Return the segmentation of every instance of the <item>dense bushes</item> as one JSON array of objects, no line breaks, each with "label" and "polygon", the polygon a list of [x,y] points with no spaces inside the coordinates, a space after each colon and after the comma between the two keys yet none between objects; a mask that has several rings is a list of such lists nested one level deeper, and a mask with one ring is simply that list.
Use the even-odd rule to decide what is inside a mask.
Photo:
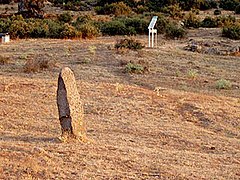
[{"label": "dense bushes", "polygon": [[222,34],[222,36],[232,39],[239,40],[240,38],[240,24],[238,23],[236,23],[236,24],[228,26],[223,27]]},{"label": "dense bushes", "polygon": [[101,25],[101,32],[105,35],[126,35],[124,34],[130,35],[136,33],[131,29],[126,27],[126,26],[123,22],[115,20],[116,21],[105,22],[105,23]]},{"label": "dense bushes", "polygon": [[[186,31],[182,26],[189,28],[194,28],[203,27],[207,28],[224,27],[223,32],[223,36],[235,39],[239,39],[239,25],[236,25],[236,19],[232,16],[221,16],[207,17],[202,21],[200,21],[199,17],[193,10],[185,14],[183,21],[183,23],[175,21],[182,15],[180,12],[180,6],[176,4],[175,5],[171,5],[162,10],[170,16],[164,16],[164,13],[146,12],[141,15],[123,16],[117,16],[125,12],[119,11],[114,12],[116,16],[105,18],[101,22],[93,19],[91,15],[87,15],[74,17],[69,13],[64,13],[53,19],[25,19],[21,16],[13,16],[10,18],[4,19],[0,19],[0,32],[9,32],[13,38],[82,38],[92,38],[101,34],[106,35],[125,35],[148,34],[148,25],[152,16],[156,15],[159,17],[155,28],[157,29],[159,33],[165,34],[166,37],[174,39],[178,38],[182,38],[186,35]],[[128,6],[122,2],[115,2],[109,5],[112,6],[131,8]]]},{"label": "dense bushes", "polygon": [[88,1],[72,0],[51,0],[49,1],[55,4],[55,5],[60,6],[64,9],[67,10],[78,11],[82,11],[80,10],[84,11],[91,10],[91,3],[95,4],[94,3],[94,1]]},{"label": "dense bushes", "polygon": [[73,19],[70,13],[67,12],[67,13],[60,14],[58,17],[58,19],[60,22],[69,23],[73,20]]},{"label": "dense bushes", "polygon": [[91,23],[85,23],[80,25],[76,28],[82,33],[82,37],[85,38],[92,38],[98,36],[100,34],[99,30],[96,26]]},{"label": "dense bushes", "polygon": [[195,13],[191,12],[189,12],[189,13],[185,15],[184,19],[183,23],[184,22],[185,27],[189,28],[191,27],[196,28],[200,27],[200,22],[201,22],[199,18],[197,17]]},{"label": "dense bushes", "polygon": [[161,15],[159,15],[158,18],[156,25],[156,28],[159,33],[165,33],[168,25],[170,23],[169,19],[168,19],[165,17]]},{"label": "dense bushes", "polygon": [[24,38],[28,37],[31,32],[31,31],[33,27],[32,22],[27,23],[23,18],[18,18],[20,19],[14,19],[11,24],[9,28],[9,32],[13,38],[19,37],[20,38]]},{"label": "dense bushes", "polygon": [[[166,11],[166,8],[172,8],[177,6],[184,10],[198,9],[205,10],[213,8],[217,8],[218,4],[216,0],[146,0],[148,1],[143,0],[139,1],[133,0],[98,0],[98,5],[97,9],[96,9],[98,13],[103,14],[103,13],[108,11],[109,7],[113,4],[120,3],[118,2],[123,2],[128,6],[132,8],[135,12],[140,13],[146,12],[147,10],[151,12],[155,11],[156,12],[161,12]],[[105,8],[100,8],[103,7]]]},{"label": "dense bushes", "polygon": [[[78,38],[82,37],[82,32],[75,29],[76,28],[72,26],[67,23],[66,22],[63,26],[63,28],[60,35],[61,38]],[[87,37],[91,38],[93,38],[89,36],[92,35],[91,33],[88,37],[87,35],[85,36],[83,37],[85,38]]]},{"label": "dense bushes", "polygon": [[0,19],[0,32],[8,32],[9,30],[9,28],[11,24],[11,20],[9,18],[7,19]]},{"label": "dense bushes", "polygon": [[105,22],[100,24],[100,28],[101,32],[105,35],[130,35],[143,34],[147,32],[148,31],[147,27],[149,22],[143,19],[141,19],[136,17],[134,18],[117,18],[112,20],[114,21]]},{"label": "dense bushes", "polygon": [[131,28],[135,31],[136,34],[142,34],[147,33],[148,29],[147,30],[149,22],[145,20],[138,17],[129,18],[125,18],[125,17],[123,18],[118,18],[116,19],[124,23],[126,27]]},{"label": "dense bushes", "polygon": [[181,0],[177,1],[179,2],[182,9],[187,10],[196,9],[205,10],[215,8],[217,7],[217,3],[216,0]]},{"label": "dense bushes", "polygon": [[182,18],[183,14],[182,15],[181,9],[178,4],[174,4],[176,5],[171,5],[164,8],[163,7],[163,12],[166,13],[171,17],[176,19],[177,18]]},{"label": "dense bushes", "polygon": [[122,2],[117,2],[119,3],[106,4],[103,6],[97,6],[95,9],[96,13],[99,14],[111,15],[110,14],[117,16],[127,15],[131,14],[132,10],[129,6]]},{"label": "dense bushes", "polygon": [[128,18],[118,17],[120,18],[115,18],[111,21],[105,22],[97,22],[93,20],[90,15],[83,16],[79,16],[75,21],[70,14],[65,13],[59,16],[56,20],[46,19],[25,19],[21,16],[13,16],[12,18],[4,19],[0,19],[0,28],[1,32],[9,32],[13,38],[47,38],[92,38],[97,36],[101,34],[106,35],[127,35],[146,34],[148,31],[147,26],[148,28],[149,20],[142,19],[138,17]]},{"label": "dense bushes", "polygon": [[224,9],[225,10],[229,10],[234,11],[237,5],[238,6],[240,3],[240,1],[238,0],[220,0],[220,7]]},{"label": "dense bushes", "polygon": [[63,25],[58,22],[50,20],[47,20],[46,23],[48,27],[47,34],[46,38],[47,37],[52,38],[62,38],[61,35],[61,33],[63,29]]},{"label": "dense bushes", "polygon": [[218,27],[218,23],[215,19],[208,16],[201,22],[201,27],[212,28]]},{"label": "dense bushes", "polygon": [[8,4],[13,0],[0,0],[0,4]]},{"label": "dense bushes", "polygon": [[236,7],[235,12],[236,14],[240,14],[240,2],[239,5]]},{"label": "dense bushes", "polygon": [[218,5],[216,1],[214,0],[200,0],[196,2],[200,3],[199,4],[199,9],[202,10],[206,10],[214,8],[217,8]]},{"label": "dense bushes", "polygon": [[175,38],[179,39],[184,38],[186,34],[186,30],[184,28],[180,27],[177,25],[173,23],[171,23],[167,26],[165,36],[168,38],[173,39],[177,39]]},{"label": "dense bushes", "polygon": [[236,18],[232,16],[227,16],[211,17],[207,16],[201,23],[201,27],[211,28],[218,27],[230,26],[235,24],[236,22]]},{"label": "dense bushes", "polygon": [[19,16],[12,16],[11,18],[5,19],[0,19],[0,28],[1,32],[9,32],[11,36],[11,37],[16,38],[81,38],[79,37],[88,38],[92,38],[98,35],[99,34],[99,30],[97,28],[93,23],[89,22],[87,23],[83,22],[79,22],[78,23],[79,19],[75,22],[71,23],[69,18],[66,18],[65,14],[63,17],[58,20],[54,20],[48,19],[44,20],[40,19],[24,19],[21,15]]}]

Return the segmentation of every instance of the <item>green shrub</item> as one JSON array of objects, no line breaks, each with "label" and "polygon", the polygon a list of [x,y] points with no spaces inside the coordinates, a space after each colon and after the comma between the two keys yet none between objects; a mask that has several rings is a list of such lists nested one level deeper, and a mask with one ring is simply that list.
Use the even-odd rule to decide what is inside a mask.
[{"label": "green shrub", "polygon": [[146,5],[150,11],[159,12],[163,9],[162,8],[170,5],[174,3],[173,2],[172,0],[152,0],[150,1],[151,0],[147,1]]},{"label": "green shrub", "polygon": [[132,34],[144,34],[148,32],[148,26],[149,22],[144,19],[142,19],[138,17],[131,18],[127,18],[123,17],[125,18],[120,18],[114,19],[121,22],[122,22],[128,30],[129,33]]},{"label": "green shrub", "polygon": [[49,33],[49,29],[47,24],[44,21],[40,20],[35,20],[34,18],[35,23],[34,21],[34,25],[30,32],[30,37],[35,38],[46,38],[48,33]]},{"label": "green shrub", "polygon": [[90,38],[94,36],[98,35],[99,31],[92,23],[80,23],[80,18],[78,19],[78,23],[75,22],[75,28],[74,26],[69,24],[70,23],[63,23],[63,21],[57,21],[49,19],[41,20],[43,19],[24,19],[21,15],[19,16],[13,16],[4,20],[0,18],[0,30],[3,32],[9,32],[12,38],[30,38],[28,37],[37,38],[77,38],[81,37],[81,34],[80,29],[83,33],[84,38]]},{"label": "green shrub", "polygon": [[219,89],[230,89],[232,86],[230,81],[223,79],[221,79],[217,81],[216,84],[216,88]]},{"label": "green shrub", "polygon": [[234,11],[235,9],[239,4],[239,0],[220,0],[220,7],[224,9],[225,10],[227,10]]},{"label": "green shrub", "polygon": [[34,26],[33,26],[31,22],[31,24],[26,22],[27,21],[21,20],[13,20],[9,28],[9,33],[10,33],[12,38],[25,38],[29,37],[29,35],[32,30]]},{"label": "green shrub", "polygon": [[186,35],[186,30],[184,28],[180,27],[173,23],[171,23],[167,26],[165,36],[168,38],[173,39],[177,39],[175,38],[179,39],[184,38]]},{"label": "green shrub", "polygon": [[201,23],[201,27],[209,28],[213,28],[218,27],[218,21],[217,23],[216,19],[212,18],[208,16],[204,18],[204,19]]},{"label": "green shrub", "polygon": [[200,10],[195,8],[193,8],[189,11],[196,15],[199,15],[200,14]]},{"label": "green shrub", "polygon": [[167,13],[170,17],[175,18],[182,18],[183,16],[182,10],[181,9],[178,4],[173,4],[175,5],[171,5],[164,8],[163,9],[162,11],[165,13]]},{"label": "green shrub", "polygon": [[148,11],[148,7],[141,5],[139,5],[135,8],[133,8],[133,12],[134,11],[138,14],[143,14],[143,13]]},{"label": "green shrub", "polygon": [[47,20],[46,23],[48,26],[48,30],[49,28],[47,35],[47,37],[52,38],[62,38],[61,35],[62,30],[63,32],[64,27],[63,25],[56,21],[51,20]]},{"label": "green shrub", "polygon": [[138,50],[144,48],[144,46],[137,40],[130,38],[124,38],[126,39],[122,39],[118,41],[115,45],[116,50],[117,49],[120,49],[125,48],[133,50]]},{"label": "green shrub", "polygon": [[112,9],[113,13],[115,16],[128,15],[132,13],[132,11],[131,7],[127,6],[125,3],[121,2],[117,3],[113,3],[112,5]]},{"label": "green shrub", "polygon": [[64,12],[64,13],[59,15],[58,18],[59,21],[65,23],[70,23],[72,20],[73,19],[71,14],[68,12]]},{"label": "green shrub", "polygon": [[69,1],[70,2],[67,2],[64,6],[65,11],[66,10],[70,10],[77,11],[78,9],[78,8],[74,3]]},{"label": "green shrub", "polygon": [[144,73],[144,67],[142,65],[133,63],[131,62],[130,62],[126,65],[125,70],[127,73],[135,73],[140,74]]},{"label": "green shrub", "polygon": [[189,11],[191,9],[195,9],[193,8],[198,9],[200,8],[200,4],[198,0],[181,0],[180,2],[179,0],[180,7],[184,10]]},{"label": "green shrub", "polygon": [[[215,8],[217,7],[217,3],[216,0],[150,0],[145,3],[145,5],[150,9],[148,10],[158,12],[162,10],[162,8],[173,5],[178,4],[181,8],[182,9],[188,11],[191,9],[195,8],[196,9],[206,10],[208,9]],[[143,2],[142,0],[141,2]]]},{"label": "green shrub", "polygon": [[9,4],[13,1],[11,0],[1,0],[0,3],[1,4]]},{"label": "green shrub", "polygon": [[96,6],[95,8],[94,6],[94,12],[95,10],[96,14],[105,14],[104,11],[104,7],[100,6]]},{"label": "green shrub", "polygon": [[75,27],[72,26],[67,23],[65,23],[62,30],[61,35],[62,38],[81,38],[82,34],[82,33],[76,30]]},{"label": "green shrub", "polygon": [[218,5],[216,1],[214,0],[202,0],[198,1],[199,5],[199,9],[202,10],[206,10],[214,8],[217,8],[217,4]]},{"label": "green shrub", "polygon": [[222,32],[222,36],[226,37],[231,39],[240,40],[240,24],[238,23],[235,24],[230,26],[227,26],[223,27]]},{"label": "green shrub", "polygon": [[236,8],[235,10],[235,14],[240,14],[240,2],[239,4]]},{"label": "green shrub", "polygon": [[8,19],[2,19],[4,18],[0,19],[0,32],[9,32],[9,28],[11,24],[12,20],[11,22],[11,19],[7,18]]},{"label": "green shrub", "polygon": [[200,19],[196,16],[197,15],[191,12],[189,12],[189,13],[185,15],[183,22],[184,22],[184,26],[188,28],[192,27],[195,28],[199,28],[200,26],[200,22],[201,24]]},{"label": "green shrub", "polygon": [[93,38],[99,35],[99,33],[100,33],[98,28],[94,25],[90,23],[85,23],[81,25],[76,28],[82,33],[82,37],[85,38]]},{"label": "green shrub", "polygon": [[78,16],[76,20],[75,24],[81,24],[85,23],[92,22],[92,17],[89,15],[80,15],[82,16]]},{"label": "green shrub", "polygon": [[[64,0],[65,5],[64,3],[63,7],[65,10],[80,11],[86,11],[91,10],[90,6],[88,4],[92,3],[89,1],[72,0],[71,0]],[[57,2],[55,0],[55,4],[59,5],[62,4],[63,4],[63,0],[61,0]]]},{"label": "green shrub", "polygon": [[127,28],[123,22],[115,20],[115,21],[106,22],[101,25],[101,32],[105,35],[125,35],[130,33],[128,31],[127,33]]},{"label": "green shrub", "polygon": [[131,7],[130,7],[123,2],[114,2],[116,3],[106,4],[103,6],[102,7],[100,6],[95,7],[95,12],[98,14],[103,14],[108,15],[112,14],[116,16],[127,15],[131,14],[132,12],[132,11]]},{"label": "green shrub", "polygon": [[215,11],[214,9],[214,15],[220,15],[221,14],[221,10],[220,9],[216,9]]},{"label": "green shrub", "polygon": [[230,16],[221,16],[217,17],[216,21],[217,21],[219,27],[228,26],[234,25],[236,22],[236,18],[234,16],[228,15]]},{"label": "green shrub", "polygon": [[163,33],[165,33],[167,28],[170,23],[170,21],[166,18],[164,16],[160,15],[159,17],[158,15],[158,19],[156,24],[156,28],[158,32],[159,33],[165,34]]}]

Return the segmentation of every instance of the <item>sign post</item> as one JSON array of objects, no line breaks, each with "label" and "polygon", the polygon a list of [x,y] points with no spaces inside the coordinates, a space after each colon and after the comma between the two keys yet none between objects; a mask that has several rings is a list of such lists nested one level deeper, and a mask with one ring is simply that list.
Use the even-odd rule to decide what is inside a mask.
[{"label": "sign post", "polygon": [[[154,47],[154,40],[156,45],[157,45],[157,29],[154,29],[154,27],[157,21],[158,17],[159,16],[153,16],[153,17],[148,27],[149,31],[149,47]],[[155,41],[154,39],[154,35],[156,34]]]}]

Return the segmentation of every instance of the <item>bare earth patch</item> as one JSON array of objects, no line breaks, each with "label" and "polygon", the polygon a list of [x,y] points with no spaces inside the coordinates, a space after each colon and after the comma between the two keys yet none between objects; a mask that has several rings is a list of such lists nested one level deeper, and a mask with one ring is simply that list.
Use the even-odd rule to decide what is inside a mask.
[{"label": "bare earth patch", "polygon": [[[188,39],[180,41],[170,41],[160,40],[161,46],[153,50],[146,48],[138,52],[132,51],[116,52],[113,48],[116,38],[99,38],[94,40],[81,41],[73,40],[58,40],[40,39],[22,40],[0,45],[0,54],[11,59],[10,63],[0,66],[0,179],[128,179],[239,179],[240,155],[240,103],[239,89],[240,59],[236,56],[215,56],[189,52],[182,49],[187,43]],[[87,135],[91,143],[61,143],[58,138],[61,132],[58,118],[56,100],[57,80],[59,69],[64,66],[69,66],[74,70],[81,99],[84,103],[85,119],[87,126]],[[55,66],[36,73],[24,73],[24,65],[29,59],[46,60],[57,62]],[[123,61],[141,61],[148,61],[149,71],[143,74],[129,74],[124,72]],[[230,90],[217,90],[215,83],[220,78],[228,79],[233,84]],[[189,73],[190,70],[196,70],[196,74]],[[147,37],[141,37],[143,42]]]}]

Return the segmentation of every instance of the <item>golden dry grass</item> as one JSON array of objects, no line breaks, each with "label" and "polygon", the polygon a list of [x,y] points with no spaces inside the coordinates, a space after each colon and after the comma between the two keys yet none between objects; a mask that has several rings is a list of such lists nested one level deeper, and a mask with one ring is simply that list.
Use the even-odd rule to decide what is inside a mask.
[{"label": "golden dry grass", "polygon": [[115,179],[157,179],[161,178],[194,179],[237,179],[239,175],[239,123],[240,105],[236,98],[216,97],[183,92],[167,89],[160,92],[158,97],[155,92],[137,87],[123,85],[121,90],[116,89],[117,85],[105,83],[90,83],[78,81],[79,92],[84,103],[88,137],[93,140],[90,144],[74,143],[65,144],[58,141],[60,130],[57,114],[55,98],[56,94],[56,84],[54,80],[7,77],[1,77],[1,97],[0,101],[1,109],[1,123],[0,134],[1,154],[0,159],[2,166],[4,178],[17,179],[29,177],[33,178],[86,179]]},{"label": "golden dry grass", "polygon": [[[239,179],[240,155],[240,120],[239,79],[239,57],[229,56],[210,56],[183,51],[181,48],[188,40],[178,41],[160,41],[163,45],[153,50],[146,48],[140,52],[131,51],[120,54],[112,50],[115,38],[99,38],[91,41],[63,40],[19,40],[0,46],[0,53],[16,61],[0,67],[0,179],[163,179]],[[57,78],[59,69],[64,66],[70,66],[75,72],[80,95],[84,105],[87,134],[92,143],[62,143],[57,139],[60,135],[60,127],[57,113],[56,98]],[[35,74],[28,74],[23,72],[24,65],[30,58],[54,60],[58,66]],[[144,60],[149,62],[150,72],[143,74],[127,74],[123,72],[124,68],[120,63],[124,60]],[[216,90],[214,82],[220,77],[228,79],[235,85],[229,90]],[[198,68],[198,76],[194,79],[188,78],[188,70]],[[96,46],[96,53],[91,52],[90,46]]]}]

